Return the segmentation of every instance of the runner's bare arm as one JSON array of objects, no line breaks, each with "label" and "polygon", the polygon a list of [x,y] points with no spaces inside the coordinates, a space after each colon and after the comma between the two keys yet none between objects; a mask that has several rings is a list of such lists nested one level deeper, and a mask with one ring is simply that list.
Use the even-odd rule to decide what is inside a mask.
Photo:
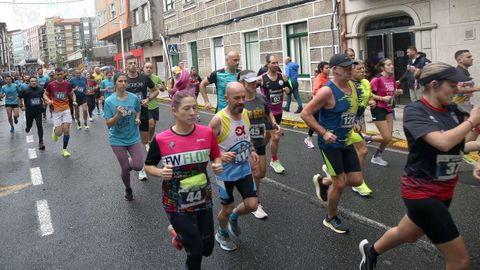
[{"label": "runner's bare arm", "polygon": [[150,101],[156,98],[158,95],[160,91],[160,90],[156,84],[154,88],[153,88],[151,93],[150,94],[149,99],[148,97],[149,101]]},{"label": "runner's bare arm", "polygon": [[201,82],[199,86],[200,92],[204,101],[206,109],[207,107],[211,107],[210,102],[208,97],[206,88],[210,83],[207,78]]},{"label": "runner's bare arm", "polygon": [[219,117],[215,115],[210,122],[208,126],[212,129],[217,139],[221,132],[221,121],[220,117]]},{"label": "runner's bare arm", "polygon": [[328,131],[320,125],[313,115],[318,111],[327,105],[332,96],[332,89],[327,86],[323,86],[313,98],[312,100],[308,102],[301,113],[301,117],[307,124],[311,128],[315,131],[322,136]]},{"label": "runner's bare arm", "polygon": [[[106,119],[106,123],[108,128],[110,128],[114,126],[120,120],[122,116],[124,111],[125,111],[123,107],[119,106],[118,105],[115,115],[111,118]],[[141,113],[137,113],[137,117],[139,117],[139,114]]]}]

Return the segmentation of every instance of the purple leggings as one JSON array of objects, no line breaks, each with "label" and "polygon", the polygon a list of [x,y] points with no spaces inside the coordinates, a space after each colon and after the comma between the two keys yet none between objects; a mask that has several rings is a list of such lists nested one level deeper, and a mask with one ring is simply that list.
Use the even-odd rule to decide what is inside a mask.
[{"label": "purple leggings", "polygon": [[140,171],[143,167],[144,163],[143,158],[143,146],[140,142],[130,146],[111,146],[113,151],[117,158],[120,164],[121,168],[121,177],[124,184],[126,188],[131,188],[130,183],[130,170]]}]

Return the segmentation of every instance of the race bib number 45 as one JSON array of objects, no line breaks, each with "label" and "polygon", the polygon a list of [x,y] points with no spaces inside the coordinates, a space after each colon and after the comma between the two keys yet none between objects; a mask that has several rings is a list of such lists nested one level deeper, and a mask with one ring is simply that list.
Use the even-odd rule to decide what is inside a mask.
[{"label": "race bib number 45", "polygon": [[454,179],[457,176],[461,161],[462,161],[463,157],[462,155],[439,155],[437,156],[436,165],[436,173],[435,180],[442,181],[446,181]]},{"label": "race bib number 45", "polygon": [[256,139],[263,139],[265,135],[265,124],[261,123],[263,124],[252,124],[250,130],[250,132],[251,138]]},{"label": "race bib number 45", "polygon": [[208,183],[206,174],[202,173],[197,175],[190,177],[180,181],[179,196],[179,208],[183,209],[199,205],[205,203],[207,188]]}]

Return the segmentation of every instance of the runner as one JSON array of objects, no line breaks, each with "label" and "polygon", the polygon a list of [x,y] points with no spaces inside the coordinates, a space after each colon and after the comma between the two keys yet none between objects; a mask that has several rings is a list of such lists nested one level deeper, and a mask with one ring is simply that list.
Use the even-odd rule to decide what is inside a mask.
[{"label": "runner", "polygon": [[237,73],[241,71],[237,68],[239,67],[240,57],[238,53],[239,52],[231,51],[226,55],[225,64],[226,62],[226,67],[212,72],[209,76],[200,83],[200,92],[204,100],[206,109],[209,110],[211,107],[207,93],[206,87],[210,84],[214,83],[216,87],[217,99],[217,106],[215,112],[219,112],[220,111],[227,106],[226,100],[225,99],[226,87],[229,82],[235,82],[237,77]]},{"label": "runner", "polygon": [[[156,124],[159,119],[159,102],[157,98],[153,98],[148,102],[149,122],[149,137],[148,141],[150,142],[153,138],[155,133]],[[164,90],[163,83],[161,79],[157,75],[153,74],[153,66],[151,62],[146,62],[143,69],[145,75],[149,77],[156,87],[158,89],[163,92]],[[149,96],[151,93],[153,89],[149,88],[148,89]],[[145,144],[147,151],[149,144]]]},{"label": "runner", "polygon": [[31,76],[26,75],[24,76],[23,77],[23,81],[20,85],[20,91],[28,88],[29,87],[30,77]]},{"label": "runner", "polygon": [[[259,197],[261,180],[265,177],[266,171],[266,146],[268,143],[266,140],[267,125],[271,125],[275,128],[274,132],[279,133],[281,132],[280,126],[275,122],[275,117],[270,111],[264,97],[256,92],[258,77],[254,71],[248,70],[239,72],[238,77],[238,81],[243,84],[243,85],[246,90],[246,95],[245,110],[246,110],[251,124],[250,129],[250,134],[252,138],[255,150],[259,157],[258,162],[255,166],[251,159],[252,172],[255,182],[257,190],[257,197]],[[267,218],[267,214],[264,210],[262,205],[259,200],[258,206],[256,211],[251,213],[257,218],[262,219]]]},{"label": "runner", "polygon": [[[232,251],[238,248],[228,234],[238,237],[241,233],[238,224],[238,217],[253,212],[257,210],[258,200],[256,193],[256,187],[251,174],[252,170],[249,160],[252,159],[254,165],[258,164],[258,156],[251,144],[250,131],[249,133],[250,124],[247,113],[244,107],[246,92],[242,84],[236,82],[232,82],[227,85],[225,98],[227,102],[227,107],[218,112],[212,119],[209,125],[213,130],[217,138],[222,155],[223,173],[217,177],[217,185],[219,189],[222,207],[218,215],[219,227],[215,236],[216,241],[219,243],[221,248],[226,251]],[[234,202],[233,191],[236,186],[244,201],[234,208],[233,204]]]},{"label": "runner", "polygon": [[54,127],[51,136],[52,141],[56,142],[59,136],[63,136],[63,144],[62,157],[70,157],[71,153],[67,149],[70,136],[70,126],[72,119],[69,109],[69,99],[73,99],[73,105],[77,106],[76,99],[71,86],[69,82],[64,81],[64,72],[62,68],[55,68],[55,76],[56,80],[48,84],[44,94],[44,98],[48,105],[53,105],[53,110],[52,114]]},{"label": "runner", "polygon": [[[349,229],[337,216],[337,208],[345,186],[357,186],[361,185],[363,177],[358,159],[351,141],[352,130],[358,107],[358,100],[357,93],[351,80],[352,65],[359,63],[353,61],[345,54],[336,54],[330,58],[329,62],[333,75],[333,79],[325,84],[307,105],[301,114],[302,119],[319,134],[318,143],[326,166],[323,166],[328,177],[319,177],[315,175],[313,179],[316,187],[317,195],[321,200],[327,202],[328,211],[323,223],[328,228],[339,234],[348,233]],[[319,110],[318,122],[313,115]]]},{"label": "runner", "polygon": [[[13,133],[15,129],[13,125],[18,123],[19,112],[19,108],[18,94],[20,90],[17,84],[12,83],[13,79],[11,75],[6,75],[5,80],[6,84],[1,87],[0,93],[0,97],[3,98],[5,97],[5,106],[6,108],[8,121],[11,127],[10,132]],[[13,120],[12,117],[12,111],[13,113]]]},{"label": "runner", "polygon": [[[316,71],[317,75],[314,82],[312,99],[325,84],[328,81],[329,69],[330,71],[328,62],[324,61],[323,61],[318,64],[317,69]],[[313,135],[314,131],[313,129],[309,127],[308,134],[308,136],[304,139],[304,143],[306,144],[308,148],[312,149],[315,147],[312,140]],[[315,119],[318,119],[318,113],[317,111],[314,115]]]},{"label": "runner", "polygon": [[114,92],[113,71],[109,70],[106,73],[106,79],[105,79],[101,82],[99,86],[100,88],[100,93],[101,91],[103,101],[105,101],[108,97],[114,93]]},{"label": "runner", "polygon": [[86,73],[87,85],[87,87],[86,98],[89,116],[89,121],[92,122],[93,120],[93,113],[95,109],[96,105],[96,93],[98,86],[95,80],[93,75],[88,70]]},{"label": "runner", "polygon": [[[50,80],[49,76],[46,73],[44,76],[43,72],[44,73],[42,66],[37,69],[37,85],[41,87],[43,89],[45,89],[46,85]],[[43,121],[46,121],[46,109],[44,109],[43,114]],[[45,107],[45,104],[44,105]]]},{"label": "runner", "polygon": [[394,68],[392,60],[384,58],[379,61],[378,66],[382,73],[377,77],[373,78],[370,83],[373,94],[373,98],[377,102],[377,106],[371,109],[372,119],[380,133],[379,135],[367,136],[364,138],[369,142],[379,142],[380,144],[374,155],[372,156],[371,163],[386,167],[389,163],[383,159],[382,154],[384,150],[388,145],[392,139],[393,125],[394,97],[400,95],[404,92],[397,88],[394,76]]},{"label": "runner", "polygon": [[[140,135],[142,139],[142,143],[146,146],[149,142],[149,120],[150,116],[148,110],[148,102],[156,98],[159,92],[158,88],[156,86],[149,77],[142,74],[138,73],[137,66],[137,61],[134,56],[130,56],[126,58],[128,72],[127,75],[127,91],[128,91],[134,94],[139,98],[141,105],[141,113],[140,117],[141,123],[139,127],[140,131]],[[147,176],[143,168],[139,173],[139,180],[147,180]],[[148,97],[147,93],[147,88],[153,89]]]},{"label": "runner", "polygon": [[[268,68],[268,72],[260,76],[260,82],[262,94],[263,94],[270,110],[275,118],[275,123],[280,124],[282,120],[283,108],[282,106],[283,102],[283,97],[284,91],[289,93],[288,79],[285,75],[277,71],[278,69],[278,58],[274,55],[270,55],[270,58],[267,64]],[[271,158],[270,165],[276,173],[283,174],[285,170],[278,157],[279,144],[281,136],[281,133],[275,132],[267,132],[267,142],[271,137],[271,144],[270,148],[271,152]]]},{"label": "runner", "polygon": [[138,126],[140,123],[140,101],[135,95],[126,91],[127,85],[127,74],[119,73],[114,76],[115,89],[115,93],[108,98],[105,103],[104,117],[109,131],[109,142],[121,168],[121,177],[125,187],[125,198],[128,202],[133,200],[133,194],[130,181],[130,170],[139,171],[143,169],[143,151]]},{"label": "runner", "polygon": [[470,269],[470,261],[463,237],[459,233],[454,221],[448,209],[452,199],[455,187],[458,181],[458,170],[461,162],[465,136],[480,124],[480,108],[474,108],[467,120],[465,114],[450,102],[457,91],[457,82],[470,79],[448,64],[437,62],[425,66],[419,73],[419,81],[424,87],[423,97],[419,100],[406,106],[404,110],[404,118],[403,125],[409,148],[409,153],[402,178],[401,195],[407,209],[407,213],[401,220],[397,226],[389,230],[378,240],[371,245],[366,239],[360,242],[359,247],[362,257],[359,269],[374,269],[379,255],[404,243],[414,243],[425,234],[434,243],[444,257],[446,269]]},{"label": "runner", "polygon": [[[364,117],[364,113],[367,107],[375,107],[376,104],[372,97],[371,88],[369,81],[365,79],[365,66],[363,61],[358,61],[358,65],[354,65],[352,72],[352,81],[356,89],[358,98],[358,110],[356,115],[354,132],[352,134],[352,141],[354,146],[362,169],[365,167],[365,163],[368,152],[368,147],[362,134],[366,134],[366,125]],[[362,196],[370,196],[372,192],[363,179],[362,185],[356,187],[352,187],[352,190]]]},{"label": "runner", "polygon": [[[187,254],[186,269],[201,269],[202,256],[207,257],[211,255],[214,245],[214,223],[213,219],[211,183],[207,171],[207,163],[212,160],[212,168],[215,174],[222,174],[221,156],[217,140],[211,128],[195,124],[198,109],[194,94],[187,91],[177,91],[172,98],[172,113],[176,123],[170,128],[156,135],[150,144],[150,148],[145,163],[145,169],[148,174],[163,178],[163,206],[176,236],[171,242],[179,251],[183,246]],[[163,168],[156,168],[161,161]]]},{"label": "runner", "polygon": [[37,132],[39,140],[38,147],[40,150],[44,150],[45,146],[43,140],[43,133],[42,116],[44,109],[43,105],[44,103],[43,97],[44,93],[44,89],[37,84],[37,78],[33,76],[30,79],[30,83],[27,89],[23,90],[19,93],[19,97],[21,100],[22,108],[25,112],[26,120],[26,127],[25,129],[26,133],[29,133],[33,124],[34,119],[36,121]]},{"label": "runner", "polygon": [[[97,110],[97,115],[102,115],[103,107],[103,101],[104,103],[103,97],[101,94],[99,87],[95,88],[95,103]],[[99,67],[95,67],[93,75],[95,81],[97,86],[99,86],[101,82],[105,79],[105,76],[104,75]],[[101,106],[102,108],[102,109],[100,108]]]},{"label": "runner", "polygon": [[82,76],[82,70],[78,68],[75,72],[75,76],[69,81],[73,89],[74,93],[76,97],[77,104],[74,108],[75,112],[75,118],[77,122],[77,129],[82,129],[80,118],[80,106],[83,112],[84,128],[89,130],[88,121],[88,107],[86,102],[87,96],[86,97],[88,87],[86,78]]},{"label": "runner", "polygon": [[[197,100],[200,92],[200,84],[202,81],[202,79],[198,73],[195,67],[191,67],[190,74],[190,84],[195,86],[195,96]],[[197,122],[199,122],[201,121],[200,114],[197,114]]]}]

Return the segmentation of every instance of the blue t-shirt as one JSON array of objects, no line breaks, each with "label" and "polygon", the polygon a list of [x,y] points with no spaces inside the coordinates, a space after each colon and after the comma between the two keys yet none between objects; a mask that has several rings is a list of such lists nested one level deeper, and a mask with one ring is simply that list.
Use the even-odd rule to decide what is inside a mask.
[{"label": "blue t-shirt", "polygon": [[38,86],[42,87],[40,88],[45,88],[46,83],[49,81],[49,76],[47,75],[43,75],[41,76],[37,76],[37,82]]},{"label": "blue t-shirt", "polygon": [[76,91],[75,89],[75,94],[78,96],[79,95],[86,95],[87,89],[87,80],[85,77],[81,77],[80,79],[76,77],[74,77],[70,79],[70,83],[72,87],[73,90],[75,87],[78,87]]},{"label": "blue t-shirt", "polygon": [[25,90],[28,89],[29,85],[29,83],[23,83],[22,85],[21,83],[21,87],[20,85],[21,90]]},{"label": "blue t-shirt", "polygon": [[298,74],[299,66],[297,63],[293,62],[289,62],[286,66],[285,69],[285,73],[287,76],[291,81],[293,83],[297,82],[298,78]]},{"label": "blue t-shirt", "polygon": [[112,146],[130,146],[140,142],[141,139],[138,125],[135,124],[136,113],[141,111],[140,102],[136,95],[129,92],[127,92],[128,96],[126,100],[120,100],[116,95],[112,95],[106,99],[104,106],[104,118],[109,119],[114,117],[117,111],[117,107],[122,106],[125,110],[125,112],[121,119],[113,126],[109,130],[109,141]]},{"label": "blue t-shirt", "polygon": [[236,82],[237,73],[241,71],[237,69],[234,73],[230,73],[224,68],[222,68],[222,69],[214,71],[207,77],[207,80],[211,83],[215,83],[217,91],[217,107],[216,111],[218,112],[222,110],[223,108],[227,107],[227,103],[224,97],[226,92],[226,87],[228,83],[232,82]]},{"label": "blue t-shirt", "polygon": [[18,99],[18,94],[20,90],[19,86],[17,84],[11,83],[13,84],[1,86],[3,87],[1,88],[0,92],[1,94],[5,94],[5,104],[10,105],[14,105],[18,104],[17,97]]},{"label": "blue t-shirt", "polygon": [[104,79],[100,84],[100,89],[105,89],[104,94],[105,99],[106,99],[111,95],[114,93],[114,86],[113,79],[109,80],[108,79]]}]

